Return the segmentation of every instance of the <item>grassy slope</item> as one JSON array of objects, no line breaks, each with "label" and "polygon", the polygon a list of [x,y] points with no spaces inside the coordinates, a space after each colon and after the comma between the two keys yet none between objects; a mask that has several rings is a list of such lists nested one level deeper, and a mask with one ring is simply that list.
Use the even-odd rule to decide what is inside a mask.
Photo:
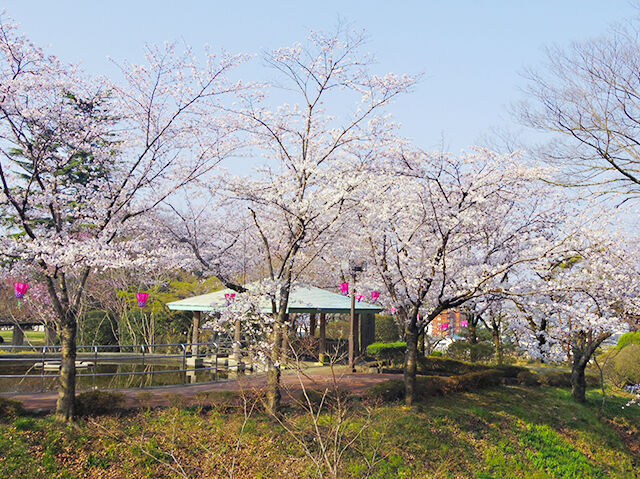
[{"label": "grassy slope", "polygon": [[[590,391],[590,403],[584,406],[573,403],[568,391],[555,388],[504,387],[477,393],[458,394],[430,400],[412,409],[399,405],[387,405],[376,408],[371,424],[347,451],[340,477],[363,477],[367,471],[366,460],[376,462],[370,477],[389,478],[450,477],[569,478],[612,477],[637,478],[640,470],[640,407],[622,409],[625,398],[609,398],[603,416],[599,417],[599,393]],[[235,456],[234,477],[313,477],[314,467],[299,444],[277,424],[260,414],[255,414],[245,425],[242,443],[236,455],[236,439],[243,422],[243,414],[215,410],[204,413],[174,408],[160,411],[142,412],[121,417],[113,416],[81,421],[77,427],[67,428],[56,425],[48,418],[21,418],[0,426],[0,477],[185,477],[227,477]],[[310,445],[313,439],[308,419],[290,411],[289,416]],[[350,418],[349,434],[354,434],[366,420],[362,415]]]}]

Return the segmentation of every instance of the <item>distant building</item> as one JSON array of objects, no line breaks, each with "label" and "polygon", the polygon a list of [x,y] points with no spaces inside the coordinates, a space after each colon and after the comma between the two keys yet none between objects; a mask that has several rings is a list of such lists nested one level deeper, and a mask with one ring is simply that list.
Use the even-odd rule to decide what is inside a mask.
[{"label": "distant building", "polygon": [[448,310],[442,313],[433,320],[430,325],[430,330],[429,332],[431,336],[442,337],[450,337],[454,335],[461,335],[468,326],[468,322],[466,314],[461,312],[462,311],[451,309],[453,310]]}]

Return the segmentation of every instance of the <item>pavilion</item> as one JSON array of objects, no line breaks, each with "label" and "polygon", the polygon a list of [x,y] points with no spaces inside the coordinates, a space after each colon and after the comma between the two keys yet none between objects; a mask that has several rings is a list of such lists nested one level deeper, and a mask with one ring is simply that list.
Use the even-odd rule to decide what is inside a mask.
[{"label": "pavilion", "polygon": [[[311,286],[296,285],[292,287],[290,294],[287,314],[310,314],[310,333],[315,336],[316,319],[319,315],[319,331],[318,354],[320,358],[324,357],[326,350],[326,314],[338,314],[351,315],[351,298],[347,296]],[[236,293],[232,290],[226,288],[221,290],[168,303],[169,310],[193,312],[192,354],[197,355],[198,349],[200,321],[202,312],[216,312],[229,308],[228,295]],[[361,352],[375,340],[375,314],[383,310],[377,305],[361,302],[355,302],[355,326],[354,351]],[[263,313],[271,313],[271,303],[268,298],[264,297],[258,304]],[[239,342],[241,327],[239,320],[235,326],[235,340]],[[246,288],[251,289],[252,285],[248,284]]]}]

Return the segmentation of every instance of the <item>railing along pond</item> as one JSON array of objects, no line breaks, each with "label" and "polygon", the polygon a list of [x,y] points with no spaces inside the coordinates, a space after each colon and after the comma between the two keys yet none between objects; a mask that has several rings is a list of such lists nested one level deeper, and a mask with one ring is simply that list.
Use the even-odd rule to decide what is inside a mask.
[{"label": "railing along pond", "polygon": [[[234,347],[232,342],[211,342],[207,343],[194,343],[123,345],[104,345],[76,346],[76,389],[99,389],[137,387],[213,382],[249,370],[254,371],[254,365],[251,357],[243,347]],[[0,345],[0,392],[26,392],[54,390],[60,376],[61,346],[26,346]],[[192,354],[195,346],[199,349],[197,354]]]}]

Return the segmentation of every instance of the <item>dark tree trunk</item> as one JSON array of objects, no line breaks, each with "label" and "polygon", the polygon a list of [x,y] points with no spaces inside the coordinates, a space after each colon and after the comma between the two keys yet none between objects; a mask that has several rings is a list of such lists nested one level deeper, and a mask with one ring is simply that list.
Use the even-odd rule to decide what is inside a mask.
[{"label": "dark tree trunk", "polygon": [[587,332],[575,332],[570,342],[572,356],[573,358],[571,375],[572,393],[573,399],[583,404],[586,400],[586,384],[585,369],[596,350],[604,340],[611,336],[611,333],[602,333],[594,338],[591,332]]},{"label": "dark tree trunk", "polygon": [[407,346],[406,350],[404,370],[405,392],[405,401],[406,405],[411,406],[414,402],[416,398],[416,380],[417,364],[418,342],[418,335],[419,333],[416,318],[414,317],[405,322],[405,335]]},{"label": "dark tree trunk", "polygon": [[276,414],[280,407],[281,394],[280,389],[280,378],[281,374],[280,365],[282,339],[283,337],[282,332],[284,325],[284,314],[278,314],[278,320],[274,326],[271,355],[268,359],[267,384],[267,389],[266,398],[267,402],[266,407],[268,413],[272,414]]},{"label": "dark tree trunk", "polygon": [[477,320],[476,316],[472,315],[469,316],[468,325],[468,332],[469,340],[470,344],[477,344],[478,340],[477,335]]},{"label": "dark tree trunk", "polygon": [[287,331],[287,324],[288,317],[287,310],[290,291],[291,276],[290,271],[286,276],[285,284],[280,289],[280,295],[277,315],[274,326],[272,348],[268,364],[267,380],[266,407],[267,412],[274,415],[279,412],[281,400],[280,384],[281,370],[281,362],[283,358],[283,353],[284,335]]},{"label": "dark tree trunk", "polygon": [[492,330],[492,334],[494,343],[496,359],[498,365],[503,365],[503,352],[500,334],[499,329],[493,326]]},{"label": "dark tree trunk", "polygon": [[584,403],[586,400],[586,380],[585,373],[586,363],[583,357],[579,357],[575,354],[571,373],[572,395],[577,402]]},{"label": "dark tree trunk", "polygon": [[423,331],[418,337],[418,342],[417,346],[420,357],[424,357],[425,355],[425,341],[426,331]]},{"label": "dark tree trunk", "polygon": [[72,312],[68,312],[61,324],[61,362],[58,397],[56,408],[56,418],[62,421],[68,422],[73,420],[75,411],[74,403],[75,399],[76,379],[76,371],[75,367],[76,355],[76,339],[77,321],[75,316]]}]

